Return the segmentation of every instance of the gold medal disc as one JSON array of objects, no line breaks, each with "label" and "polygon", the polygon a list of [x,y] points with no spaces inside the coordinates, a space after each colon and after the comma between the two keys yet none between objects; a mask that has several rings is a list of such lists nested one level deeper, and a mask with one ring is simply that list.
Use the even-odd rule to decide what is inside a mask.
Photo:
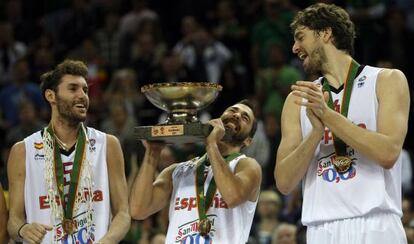
[{"label": "gold medal disc", "polygon": [[342,174],[348,171],[352,163],[352,159],[346,156],[336,156],[334,160],[333,159],[333,164],[338,173],[340,173]]},{"label": "gold medal disc", "polygon": [[199,231],[202,236],[207,236],[209,233],[211,229],[211,222],[210,220],[206,218],[206,219],[201,220],[199,223]]},{"label": "gold medal disc", "polygon": [[62,226],[65,233],[70,235],[74,233],[75,225],[74,221],[70,219],[64,219],[62,222]]}]

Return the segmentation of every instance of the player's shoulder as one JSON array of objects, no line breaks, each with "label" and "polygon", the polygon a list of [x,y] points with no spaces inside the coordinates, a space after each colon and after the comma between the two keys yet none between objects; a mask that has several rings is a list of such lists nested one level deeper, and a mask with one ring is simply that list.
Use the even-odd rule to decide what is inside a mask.
[{"label": "player's shoulder", "polygon": [[238,164],[238,165],[243,164],[247,166],[248,167],[261,168],[261,167],[258,161],[254,158],[246,156],[242,157],[240,157]]},{"label": "player's shoulder", "polygon": [[406,78],[404,74],[401,70],[398,69],[382,68],[379,73],[378,75],[378,79],[384,80],[393,79],[397,79],[402,81],[406,81]]},{"label": "player's shoulder", "polygon": [[11,149],[11,153],[15,153],[17,154],[26,152],[25,151],[25,141],[23,140],[18,142],[17,142],[13,145]]},{"label": "player's shoulder", "polygon": [[105,134],[106,138],[108,144],[115,144],[119,143],[119,139],[114,135],[110,134]]},{"label": "player's shoulder", "polygon": [[394,89],[407,89],[408,82],[406,77],[404,73],[401,70],[397,69],[384,68],[378,73],[377,84],[379,88],[381,88],[385,89],[388,91]]},{"label": "player's shoulder", "polygon": [[294,113],[295,114],[299,114],[300,108],[301,107],[297,105],[302,99],[299,97],[294,95],[293,92],[290,92],[286,98],[283,106],[282,115],[283,117],[283,114],[290,114]]}]

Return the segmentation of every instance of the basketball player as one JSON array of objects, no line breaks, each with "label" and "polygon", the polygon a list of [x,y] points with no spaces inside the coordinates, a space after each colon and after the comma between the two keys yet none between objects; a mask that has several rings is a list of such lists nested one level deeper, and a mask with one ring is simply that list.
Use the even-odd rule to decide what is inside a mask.
[{"label": "basketball player", "polygon": [[[247,157],[239,152],[241,148],[250,144],[256,129],[256,120],[252,109],[249,104],[244,100],[226,109],[220,118],[214,119],[209,122],[214,128],[206,139],[206,154],[183,163],[173,164],[165,169],[154,179],[161,152],[163,145],[152,142],[145,142],[146,151],[141,168],[133,186],[130,202],[131,217],[138,219],[143,219],[157,212],[169,204],[169,225],[165,243],[215,243],[219,244],[238,243],[246,243],[248,238],[257,202],[261,180],[261,168],[255,159]],[[231,135],[231,139],[223,139],[225,128]]]},{"label": "basketball player", "polygon": [[291,25],[294,35],[294,44],[292,50],[302,60],[305,71],[312,74],[319,73],[323,75],[313,82],[299,81],[293,86],[284,106],[282,117],[282,139],[278,149],[274,175],[278,189],[283,193],[287,194],[293,190],[302,179],[303,187],[303,200],[302,221],[307,227],[307,242],[311,244],[338,243],[369,244],[380,243],[407,243],[401,221],[401,169],[400,154],[407,130],[410,99],[408,89],[407,80],[401,71],[393,69],[383,69],[361,64],[352,58],[355,33],[354,26],[345,10],[334,5],[315,4],[297,13]]},{"label": "basketball player", "polygon": [[130,225],[130,218],[127,199],[127,189],[124,171],[124,161],[119,141],[114,137],[84,125],[89,104],[87,77],[88,70],[85,64],[79,61],[67,60],[60,64],[53,70],[41,76],[41,87],[44,96],[51,106],[51,119],[49,125],[41,131],[34,133],[12,147],[8,163],[8,171],[10,186],[10,220],[8,224],[8,231],[13,239],[27,243],[118,243],[126,234]]}]

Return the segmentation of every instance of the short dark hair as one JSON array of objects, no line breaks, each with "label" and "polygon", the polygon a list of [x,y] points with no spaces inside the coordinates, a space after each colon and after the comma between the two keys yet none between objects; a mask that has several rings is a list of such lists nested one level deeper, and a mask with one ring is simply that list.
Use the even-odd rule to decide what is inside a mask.
[{"label": "short dark hair", "polygon": [[88,69],[85,63],[81,61],[68,59],[57,65],[54,69],[45,73],[41,75],[40,79],[42,84],[40,85],[43,96],[45,96],[45,91],[48,89],[55,91],[60,83],[63,76],[66,75],[71,75],[82,76],[87,81]]},{"label": "short dark hair", "polygon": [[303,26],[317,32],[323,31],[331,27],[334,39],[333,42],[336,48],[347,52],[348,54],[353,55],[354,53],[354,40],[356,36],[354,23],[352,22],[348,13],[342,8],[332,4],[317,3],[310,6],[303,10],[298,12],[294,18],[290,26],[293,32],[300,26]]},{"label": "short dark hair", "polygon": [[244,99],[240,101],[235,104],[242,104],[248,107],[252,110],[254,117],[255,115],[253,122],[251,130],[249,134],[250,137],[253,138],[256,132],[257,128],[257,121],[255,113],[255,107],[248,99]]}]

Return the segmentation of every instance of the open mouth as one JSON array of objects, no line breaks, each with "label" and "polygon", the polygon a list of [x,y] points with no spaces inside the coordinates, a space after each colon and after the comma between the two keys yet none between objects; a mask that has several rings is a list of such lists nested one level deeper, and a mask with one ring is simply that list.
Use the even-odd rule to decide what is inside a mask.
[{"label": "open mouth", "polygon": [[76,108],[82,110],[86,110],[87,108],[86,104],[82,103],[78,103],[73,106]]},{"label": "open mouth", "polygon": [[235,120],[233,119],[229,119],[224,122],[224,127],[227,129],[233,130],[235,133],[239,132],[240,128],[239,123]]},{"label": "open mouth", "polygon": [[304,53],[299,53],[298,58],[299,56],[299,59],[303,60],[307,58],[309,56]]}]

